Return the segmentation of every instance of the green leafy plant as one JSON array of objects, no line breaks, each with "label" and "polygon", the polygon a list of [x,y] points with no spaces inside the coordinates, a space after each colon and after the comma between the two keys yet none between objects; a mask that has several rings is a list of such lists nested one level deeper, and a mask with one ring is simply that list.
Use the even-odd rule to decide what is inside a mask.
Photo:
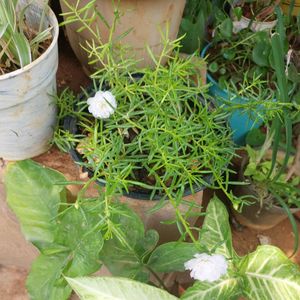
[{"label": "green leafy plant", "polygon": [[[136,280],[164,287],[160,274],[177,271],[184,272],[186,262],[196,254],[203,253],[220,255],[226,259],[228,266],[227,273],[213,282],[197,280],[183,295],[181,299],[236,299],[239,295],[250,299],[294,299],[300,293],[300,270],[278,248],[271,246],[259,246],[254,252],[240,258],[233,249],[231,234],[226,208],[218,198],[214,197],[209,203],[203,225],[198,237],[193,243],[178,241],[156,246],[157,234],[154,230],[145,231],[141,220],[130,209],[116,201],[110,204],[113,216],[110,223],[112,236],[106,236],[108,224],[105,220],[105,202],[101,197],[93,199],[81,199],[80,204],[67,202],[65,185],[68,184],[60,173],[28,160],[9,164],[5,177],[5,182],[9,204],[19,219],[24,236],[37,247],[41,253],[34,263],[27,281],[27,286],[31,299],[59,300],[69,298],[72,288],[84,299],[109,299],[113,297],[120,299],[135,299],[138,295],[152,299],[177,299],[165,291],[132,280]],[[78,278],[95,272],[102,264],[106,265],[113,275],[131,278]],[[157,279],[149,279],[150,273]]]},{"label": "green leafy plant", "polygon": [[0,2],[0,70],[2,74],[21,68],[29,64],[41,55],[47,48],[51,39],[51,28],[44,28],[44,21],[45,13],[48,8],[47,3],[49,1],[44,1],[44,10],[40,22],[39,28],[33,28],[26,20],[26,15],[30,2],[15,0],[4,0]]},{"label": "green leafy plant", "polygon": [[179,32],[179,36],[185,35],[181,42],[182,46],[181,51],[188,54],[193,53],[198,50],[202,48],[205,39],[207,34],[207,25],[209,17],[212,12],[212,6],[215,4],[210,1],[204,0],[199,1],[195,0],[188,0],[186,4]]}]

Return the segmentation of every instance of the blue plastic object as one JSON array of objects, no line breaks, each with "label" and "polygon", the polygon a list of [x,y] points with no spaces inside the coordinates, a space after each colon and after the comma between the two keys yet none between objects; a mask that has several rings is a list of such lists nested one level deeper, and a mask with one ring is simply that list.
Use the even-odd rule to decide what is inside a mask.
[{"label": "blue plastic object", "polygon": [[[237,109],[230,114],[229,119],[229,124],[233,132],[233,139],[236,144],[241,146],[245,145],[247,133],[253,128],[257,128],[261,125],[263,121],[258,115],[256,111],[246,111],[242,109]],[[247,99],[239,97],[233,94],[226,90],[222,89],[209,73],[207,71],[207,81],[210,85],[209,91],[210,95],[214,97],[218,105],[224,105],[228,106],[228,104],[221,100],[229,101],[235,104],[242,104],[247,102]],[[207,51],[211,46],[213,44],[209,43],[201,52],[201,57],[205,57]]]}]

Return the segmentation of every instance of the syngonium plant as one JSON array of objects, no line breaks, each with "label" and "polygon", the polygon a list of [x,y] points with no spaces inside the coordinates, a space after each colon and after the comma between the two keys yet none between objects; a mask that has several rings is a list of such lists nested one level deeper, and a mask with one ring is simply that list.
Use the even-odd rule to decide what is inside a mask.
[{"label": "syngonium plant", "polygon": [[[5,181],[8,203],[18,218],[25,238],[39,248],[40,254],[33,264],[27,280],[27,289],[32,300],[67,300],[73,288],[82,299],[98,300],[103,299],[137,300],[142,299],[179,299],[169,293],[162,279],[162,273],[182,272],[186,269],[191,270],[191,275],[195,280],[194,284],[186,290],[180,299],[191,300],[207,300],[211,299],[222,300],[237,299],[242,296],[251,300],[296,300],[300,292],[300,268],[286,257],[282,251],[275,247],[268,245],[260,246],[253,252],[241,257],[237,255],[232,245],[232,239],[227,210],[222,202],[215,196],[210,200],[202,228],[193,242],[175,241],[157,246],[158,236],[157,232],[151,229],[146,231],[140,218],[130,209],[117,201],[110,204],[111,219],[107,222],[105,211],[107,208],[102,197],[91,199],[82,198],[79,202],[71,203],[67,200],[65,187],[67,183],[63,175],[53,170],[44,167],[32,161],[28,160],[9,164],[5,174]],[[97,271],[104,264],[115,277],[92,278],[84,277]],[[111,236],[106,236],[109,225]]]}]

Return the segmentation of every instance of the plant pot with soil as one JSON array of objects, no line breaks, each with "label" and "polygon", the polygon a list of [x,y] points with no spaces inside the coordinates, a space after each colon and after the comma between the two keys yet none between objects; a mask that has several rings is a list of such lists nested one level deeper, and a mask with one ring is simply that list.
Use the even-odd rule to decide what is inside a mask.
[{"label": "plant pot with soil", "polygon": [[[156,57],[160,56],[163,48],[163,38],[164,36],[171,40],[176,38],[179,28],[186,0],[144,0],[140,1],[124,0],[120,1],[102,0],[92,1],[86,0],[80,1],[79,5],[76,7],[77,0],[60,0],[62,11],[64,15],[67,35],[72,48],[87,74],[93,73],[95,69],[88,63],[92,58],[88,57],[87,53],[84,49],[89,44],[95,43],[97,47],[105,44],[110,39],[111,29],[113,27],[113,38],[118,43],[131,47],[131,54],[136,59],[140,60],[139,65],[141,67],[155,65],[148,52],[147,48],[148,46]],[[79,13],[82,20],[85,14],[86,21],[90,27],[92,27],[94,33],[87,29],[82,30],[83,26],[80,19],[74,20]]]},{"label": "plant pot with soil", "polygon": [[235,195],[239,197],[246,197],[250,204],[243,207],[241,213],[234,211],[235,217],[241,224],[257,230],[266,230],[275,226],[292,214],[300,211],[299,193],[300,181],[300,137],[297,138],[297,151],[295,155],[290,157],[287,167],[282,171],[283,162],[286,154],[282,151],[277,153],[276,162],[275,166],[272,171],[272,150],[267,150],[269,145],[268,137],[260,150],[256,150],[247,145],[248,156],[243,159],[239,173],[239,181],[248,183],[248,185],[235,186],[234,191]]},{"label": "plant pot with soil", "polygon": [[0,157],[9,160],[19,160],[35,156],[44,152],[48,149],[50,140],[51,140],[56,119],[56,109],[52,97],[56,92],[56,72],[58,64],[58,55],[57,42],[59,30],[56,16],[44,3],[23,1],[2,1],[0,5],[0,11],[2,24],[0,48],[1,52],[0,77],[0,137],[1,141],[0,148]]},{"label": "plant pot with soil", "polygon": [[[145,222],[146,227],[159,228],[170,239],[181,236],[173,221],[172,225],[160,224],[182,214],[190,222],[194,222],[193,214],[201,209],[203,188],[213,185],[214,180],[222,185],[222,173],[228,171],[228,164],[233,154],[233,144],[231,140],[231,133],[226,123],[226,114],[209,104],[206,93],[206,88],[199,79],[196,83],[193,78],[198,75],[199,69],[194,63],[193,56],[183,58],[178,52],[178,44],[173,41],[173,54],[169,56],[168,66],[158,65],[154,71],[150,68],[139,69],[135,67],[130,71],[122,68],[122,62],[118,61],[118,66],[112,65],[98,73],[92,91],[88,91],[78,100],[67,93],[61,95],[59,102],[62,109],[67,108],[62,116],[71,114],[71,118],[66,122],[68,130],[57,134],[55,141],[58,146],[66,145],[65,149],[69,151],[70,144],[74,155],[80,159],[80,165],[90,172],[90,176],[105,185],[105,192],[111,193],[110,197],[122,196],[120,201],[125,201],[136,210]],[[65,104],[73,101],[76,109]],[[127,59],[123,63],[127,66]],[[147,215],[152,211],[154,215]],[[167,48],[169,54],[170,44]]]},{"label": "plant pot with soil", "polygon": [[273,83],[275,76],[272,66],[273,60],[270,38],[268,32],[252,32],[251,30],[245,29],[233,35],[232,28],[225,33],[223,29],[217,28],[215,32],[214,41],[203,49],[201,55],[203,57],[207,56],[208,64],[207,80],[210,85],[210,93],[230,114],[229,121],[230,125],[233,130],[233,138],[235,143],[239,145],[244,145],[247,133],[253,128],[258,127],[267,116],[270,108],[275,109],[276,105],[275,98],[276,87]]},{"label": "plant pot with soil", "polygon": [[248,28],[254,31],[271,30],[276,26],[277,22],[277,18],[274,12],[275,8],[279,1],[274,0],[254,1],[250,0],[240,1],[239,0],[234,2],[231,12],[231,16],[234,22],[233,21],[234,32],[237,32],[243,29]]}]

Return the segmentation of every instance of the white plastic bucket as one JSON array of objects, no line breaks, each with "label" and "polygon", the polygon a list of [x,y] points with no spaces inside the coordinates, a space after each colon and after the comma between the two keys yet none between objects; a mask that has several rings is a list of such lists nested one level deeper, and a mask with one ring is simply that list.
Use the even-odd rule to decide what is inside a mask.
[{"label": "white plastic bucket", "polygon": [[[56,108],[53,97],[56,93],[56,73],[58,66],[58,48],[57,43],[59,31],[58,24],[55,14],[49,9],[45,18],[45,25],[48,26],[49,24],[53,27],[52,32],[52,42],[48,49],[37,59],[25,67],[10,73],[0,76],[0,157],[6,160],[20,160],[36,156],[46,151],[49,147],[49,140],[51,139],[56,120]],[[31,26],[38,26],[42,10],[42,5],[34,1],[27,10],[26,17]],[[21,5],[27,3],[27,0],[20,1]]]}]

